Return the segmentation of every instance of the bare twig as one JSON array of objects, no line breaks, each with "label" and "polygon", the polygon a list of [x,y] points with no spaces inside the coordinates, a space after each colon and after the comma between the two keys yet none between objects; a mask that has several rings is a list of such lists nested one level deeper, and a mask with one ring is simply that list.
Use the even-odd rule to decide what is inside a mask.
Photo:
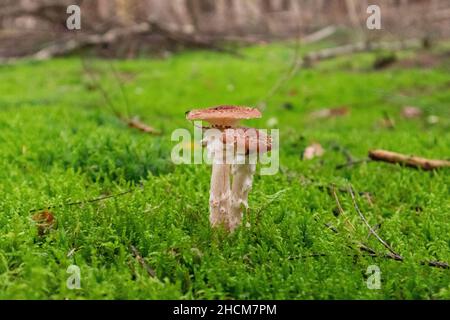
[{"label": "bare twig", "polygon": [[256,211],[254,215],[255,217],[255,225],[259,224],[259,222],[261,215],[263,211],[269,208],[272,203],[278,200],[279,196],[286,192],[289,189],[283,189],[270,196],[272,198],[268,201]]},{"label": "bare twig", "polygon": [[[381,223],[376,224],[373,228],[375,230],[377,230],[381,228]],[[371,233],[370,229],[366,237],[367,241],[372,235],[372,231]]]},{"label": "bare twig", "polygon": [[114,76],[117,83],[119,87],[124,103],[125,103],[126,113],[127,118],[129,118],[131,117],[130,110],[130,106],[128,98],[128,96],[125,90],[122,82],[113,64],[111,63],[109,64],[112,71],[113,76]]},{"label": "bare twig", "polygon": [[313,61],[317,61],[324,60],[346,55],[362,52],[367,52],[379,50],[381,49],[386,50],[401,50],[414,48],[422,46],[422,41],[419,39],[409,39],[409,40],[394,42],[383,42],[373,43],[359,42],[342,46],[324,49],[319,51],[309,53],[305,57],[306,62]]},{"label": "bare twig", "polygon": [[285,84],[295,76],[298,72],[303,64],[303,60],[300,55],[300,41],[301,43],[300,34],[300,27],[298,27],[295,46],[293,59],[289,68],[286,72],[279,77],[275,83],[261,100],[256,104],[260,110],[264,110],[266,106],[266,102],[280,90],[283,86]]},{"label": "bare twig", "polygon": [[442,160],[428,159],[415,156],[411,156],[389,151],[383,150],[378,149],[369,151],[369,156],[372,160],[376,161],[380,161],[399,164],[411,167],[418,168],[425,170],[432,170],[446,167],[450,167],[450,161]]},{"label": "bare twig", "polygon": [[395,252],[390,245],[379,236],[369,223],[359,208],[356,201],[354,192],[352,187],[350,186],[349,185],[348,191],[350,195],[355,209],[359,215],[362,220],[366,225],[372,234],[376,237],[378,241],[392,253],[396,259],[398,259],[403,260],[402,256]]},{"label": "bare twig", "polygon": [[149,276],[153,278],[157,277],[156,276],[156,272],[149,266],[148,265],[142,257],[141,255],[135,246],[131,245],[130,246],[130,250],[131,250],[133,255],[140,264],[146,271]]},{"label": "bare twig", "polygon": [[[302,177],[299,179],[301,179],[300,183],[303,185],[311,185],[317,188],[322,191],[327,191],[331,192],[332,189],[335,188],[335,190],[341,193],[348,193],[348,192],[347,188],[343,187],[337,187],[331,183],[322,183],[319,181],[306,177]],[[371,192],[365,191],[360,191],[359,190],[358,195],[363,196],[372,196]]]},{"label": "bare twig", "polygon": [[160,135],[161,133],[162,132],[142,122],[137,118],[136,117],[131,119],[123,118],[121,119],[131,128],[133,128],[145,133],[148,133],[154,135]]},{"label": "bare twig", "polygon": [[358,165],[365,163],[367,163],[371,162],[371,159],[360,159],[356,160],[352,159],[353,160],[348,161],[345,163],[337,165],[336,166],[335,168],[338,170],[342,169],[346,167],[350,167]]},{"label": "bare twig", "polygon": [[51,205],[47,207],[34,209],[29,210],[30,213],[46,210],[49,210],[55,208],[61,208],[67,206],[73,206],[80,205],[102,201],[113,198],[115,198],[126,195],[135,191],[137,189],[131,189],[120,193],[106,196],[102,196],[97,198],[81,201],[71,202],[59,205]]},{"label": "bare twig", "polygon": [[114,102],[111,100],[108,94],[101,84],[99,79],[95,75],[93,70],[88,66],[86,60],[82,57],[81,56],[81,61],[83,69],[88,76],[92,82],[95,88],[99,90],[106,104],[110,109],[111,111],[117,118],[122,119],[122,116],[115,106]]},{"label": "bare twig", "polygon": [[[342,146],[337,143],[334,143],[333,148],[335,150],[341,152],[344,156],[346,160],[345,164],[340,164],[335,167],[338,170],[347,167],[349,167],[357,165],[364,163],[370,162],[370,159],[366,158],[367,159],[357,159],[352,155],[348,149]],[[347,192],[346,188],[344,192]]]},{"label": "bare twig", "polygon": [[320,41],[331,36],[336,33],[337,29],[337,27],[333,25],[330,25],[308,35],[307,35],[300,40],[304,44],[309,44]]},{"label": "bare twig", "polygon": [[386,254],[382,255],[378,254],[375,250],[369,247],[363,243],[359,243],[358,246],[361,251],[367,252],[370,256],[375,257],[380,257],[390,259],[397,261],[403,261],[403,257],[396,255],[390,252],[389,252]]},{"label": "bare twig", "polygon": [[355,228],[354,226],[348,218],[340,202],[338,195],[337,195],[335,186],[333,185],[331,188],[331,192],[336,203],[339,211],[341,215],[345,217],[345,220],[348,225],[354,230],[355,230]]},{"label": "bare twig", "polygon": [[450,269],[450,267],[449,263],[445,262],[437,261],[425,261],[421,262],[422,265],[426,265],[434,267],[446,269]]},{"label": "bare twig", "polygon": [[172,30],[154,21],[148,21],[146,22],[138,23],[130,26],[113,28],[103,33],[80,34],[74,37],[61,41],[57,41],[46,47],[28,56],[17,58],[11,58],[1,59],[0,63],[7,64],[15,63],[22,60],[43,61],[54,57],[66,55],[79,50],[90,47],[94,47],[104,45],[110,45],[116,43],[121,39],[136,36],[154,34],[162,36],[171,41],[183,45],[203,49],[208,49],[233,55],[241,58],[244,56],[237,51],[219,46],[216,42],[209,39],[204,39],[198,36],[184,33]]},{"label": "bare twig", "polygon": [[[383,255],[378,254],[374,249],[362,243],[358,243],[358,247],[360,251],[366,253],[367,256],[374,258],[382,258],[396,261],[400,262],[404,262],[404,258],[396,256],[390,253]],[[421,265],[433,267],[445,269],[449,269],[450,265],[448,263],[439,261],[421,261],[420,263]],[[327,257],[331,255],[324,253],[312,253],[307,255],[291,256],[288,257],[288,260],[293,260],[310,258],[319,257]],[[346,256],[350,257],[354,257],[358,255],[352,254],[348,254]]]},{"label": "bare twig", "polygon": [[[362,213],[356,203],[353,189],[350,187],[348,190],[351,196],[356,210],[370,231],[369,235],[373,234],[386,248],[388,248],[389,252],[385,254],[378,254],[375,250],[364,243],[357,241],[359,251],[366,252],[369,256],[389,259],[401,262],[403,262],[404,258],[393,250],[384,240],[382,240],[372,227],[369,225],[367,220]],[[421,265],[425,265],[433,267],[446,269],[450,268],[449,264],[447,262],[437,261],[428,261],[424,260],[420,262]],[[337,196],[336,192],[332,192],[341,213],[345,212],[344,211],[341,205]],[[335,233],[340,233],[337,229],[333,227],[331,223],[323,224]],[[349,248],[353,248],[352,246],[348,245]],[[327,256],[325,255],[315,255],[318,256]]]},{"label": "bare twig", "polygon": [[160,131],[146,124],[141,121],[136,117],[130,119],[130,111],[128,98],[124,88],[116,71],[112,64],[110,64],[111,69],[116,80],[120,88],[121,93],[125,103],[127,116],[124,116],[122,113],[118,111],[114,103],[106,91],[101,84],[99,79],[95,76],[93,71],[89,68],[84,58],[81,58],[83,69],[87,73],[91,80],[94,84],[95,88],[99,90],[105,102],[117,119],[124,123],[129,127],[140,131],[146,133],[157,135],[161,134]]},{"label": "bare twig", "polygon": [[335,227],[330,223],[325,223],[324,225],[335,233],[336,233],[340,232],[335,228],[337,227]]},{"label": "bare twig", "polygon": [[[358,242],[358,247],[360,251],[367,253],[368,256],[376,258],[383,258],[401,262],[405,261],[403,257],[393,253],[389,252],[385,254],[381,254],[377,253],[374,249],[365,244],[361,242]],[[449,269],[450,267],[449,263],[440,261],[428,261],[424,260],[419,263],[422,265],[439,268],[445,269]],[[339,233],[339,231],[333,227],[330,223],[324,225],[335,233]],[[312,255],[301,257],[303,258],[310,257],[327,256],[327,254],[312,254]],[[354,255],[346,255],[349,256],[356,256]],[[351,245],[347,247],[352,248]]]}]

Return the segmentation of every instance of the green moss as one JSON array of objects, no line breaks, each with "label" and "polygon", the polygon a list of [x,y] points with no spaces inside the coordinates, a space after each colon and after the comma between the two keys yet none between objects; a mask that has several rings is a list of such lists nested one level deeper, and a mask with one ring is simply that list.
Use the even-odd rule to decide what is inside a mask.
[{"label": "green moss", "polygon": [[[170,133],[177,128],[192,128],[183,116],[186,110],[225,103],[255,105],[289,67],[293,54],[292,45],[275,44],[269,46],[246,48],[244,59],[208,52],[186,52],[161,60],[114,61],[117,71],[126,75],[125,88],[132,113],[140,115],[142,120],[163,131],[163,136],[153,137],[129,129],[114,117],[99,92],[92,89],[78,59],[71,58],[39,63],[28,63],[0,67],[0,298],[65,299],[162,299],[185,298],[220,299],[417,299],[449,298],[450,271],[421,265],[422,260],[450,261],[450,232],[449,171],[425,172],[379,163],[370,163],[336,171],[335,166],[346,161],[335,145],[347,148],[354,156],[364,158],[370,148],[383,148],[437,158],[448,158],[450,154],[448,68],[418,69],[389,68],[379,71],[370,70],[377,54],[364,54],[328,61],[309,69],[304,69],[269,100],[262,119],[248,121],[249,125],[265,127],[268,118],[277,117],[281,136],[281,170],[278,175],[257,177],[250,198],[250,228],[241,228],[231,236],[211,231],[208,220],[208,197],[210,168],[206,165],[173,166],[170,161]],[[356,190],[372,193],[372,204],[360,196],[358,203],[372,225],[381,224],[379,234],[406,258],[404,263],[363,255],[354,243],[362,240],[382,254],[387,251],[368,232],[354,210],[348,194],[338,193],[347,217],[335,215],[336,204],[326,189],[317,186],[332,184],[343,187],[351,183]],[[57,228],[44,238],[39,237],[28,210],[60,204],[52,210],[58,222]],[[123,97],[105,61],[94,61],[95,69],[104,72],[102,83],[121,112],[126,110]],[[349,107],[350,115],[316,122],[307,116],[313,109],[342,106]],[[421,120],[405,120],[399,115],[403,105],[413,105],[423,109],[426,115],[437,115],[440,121],[432,126]],[[381,290],[369,290],[366,285],[366,267],[377,264],[383,273]],[[327,150],[323,158],[306,161],[301,160],[302,149],[315,140]],[[81,270],[81,291],[66,288],[67,266],[77,264]],[[109,200],[69,206],[64,203],[118,193],[135,187],[134,192]],[[134,245],[157,274],[157,279],[152,279],[132,255],[129,245]],[[397,121],[393,131],[379,125],[385,113]],[[332,232],[325,224],[332,224],[339,233]],[[347,219],[356,227],[349,229]]]}]

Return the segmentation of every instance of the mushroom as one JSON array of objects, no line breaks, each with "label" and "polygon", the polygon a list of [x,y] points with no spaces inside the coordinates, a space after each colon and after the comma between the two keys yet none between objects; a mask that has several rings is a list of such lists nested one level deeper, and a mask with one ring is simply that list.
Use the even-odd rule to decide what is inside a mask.
[{"label": "mushroom", "polygon": [[[208,152],[212,160],[212,169],[209,204],[210,208],[210,222],[213,227],[223,225],[229,228],[229,218],[231,201],[230,178],[230,164],[227,160],[227,144],[224,144],[221,138],[215,135],[211,135],[206,137],[205,141]],[[219,130],[219,134],[222,135],[226,129],[235,127],[240,119],[260,118],[261,114],[259,110],[254,108],[224,105],[205,109],[190,110],[186,116],[188,120],[201,120],[210,123],[213,128]]]},{"label": "mushroom", "polygon": [[226,145],[230,144],[235,148],[236,154],[232,167],[232,171],[233,179],[231,191],[231,204],[228,219],[228,227],[230,231],[234,231],[241,223],[244,210],[248,210],[248,195],[252,187],[253,178],[256,168],[256,156],[271,150],[272,146],[272,138],[259,130],[251,128],[241,128],[237,129],[226,129],[223,136],[223,141]]},{"label": "mushroom", "polygon": [[258,109],[249,107],[234,106],[230,105],[222,105],[224,106],[219,106],[203,109],[192,110],[187,113],[187,120],[200,120],[205,121],[209,123],[216,128],[223,129],[235,126],[240,120],[244,119],[261,118],[261,113]]}]

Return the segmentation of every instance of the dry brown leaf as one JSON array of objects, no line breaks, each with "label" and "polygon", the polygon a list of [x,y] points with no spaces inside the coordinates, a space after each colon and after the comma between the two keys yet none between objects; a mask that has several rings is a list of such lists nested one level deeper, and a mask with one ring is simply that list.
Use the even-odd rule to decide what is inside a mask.
[{"label": "dry brown leaf", "polygon": [[38,228],[38,232],[39,236],[42,236],[46,234],[52,229],[53,229],[56,223],[56,221],[55,217],[53,213],[48,211],[42,211],[44,212],[36,213],[32,218],[35,223],[37,228]]}]

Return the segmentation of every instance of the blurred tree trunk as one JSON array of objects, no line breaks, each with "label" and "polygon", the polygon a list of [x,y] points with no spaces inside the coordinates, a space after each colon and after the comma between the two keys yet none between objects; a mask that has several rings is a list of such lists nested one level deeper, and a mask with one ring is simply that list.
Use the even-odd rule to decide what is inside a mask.
[{"label": "blurred tree trunk", "polygon": [[[255,39],[277,39],[296,36],[309,34],[330,25],[346,26],[362,40],[374,41],[381,37],[404,39],[416,37],[426,38],[436,36],[450,36],[450,0],[378,0],[374,1],[360,0],[171,0],[0,0],[0,42],[9,43],[18,39],[29,39],[20,41],[24,48],[42,47],[42,44],[49,43],[59,38],[66,39],[71,36],[65,27],[66,12],[65,7],[70,4],[81,4],[83,13],[82,33],[101,35],[114,28],[129,27],[150,21],[171,32],[178,32],[204,39],[236,38]],[[380,6],[382,10],[382,31],[370,30],[365,29],[366,9],[372,3]],[[0,53],[14,51],[16,46],[9,46],[5,49],[0,47]],[[144,40],[141,35],[135,42]],[[152,41],[155,37],[148,38],[144,41]]]},{"label": "blurred tree trunk", "polygon": [[199,4],[200,4],[198,0],[186,0],[186,5],[187,11],[190,17],[191,21],[194,31],[197,31],[199,27]]}]

